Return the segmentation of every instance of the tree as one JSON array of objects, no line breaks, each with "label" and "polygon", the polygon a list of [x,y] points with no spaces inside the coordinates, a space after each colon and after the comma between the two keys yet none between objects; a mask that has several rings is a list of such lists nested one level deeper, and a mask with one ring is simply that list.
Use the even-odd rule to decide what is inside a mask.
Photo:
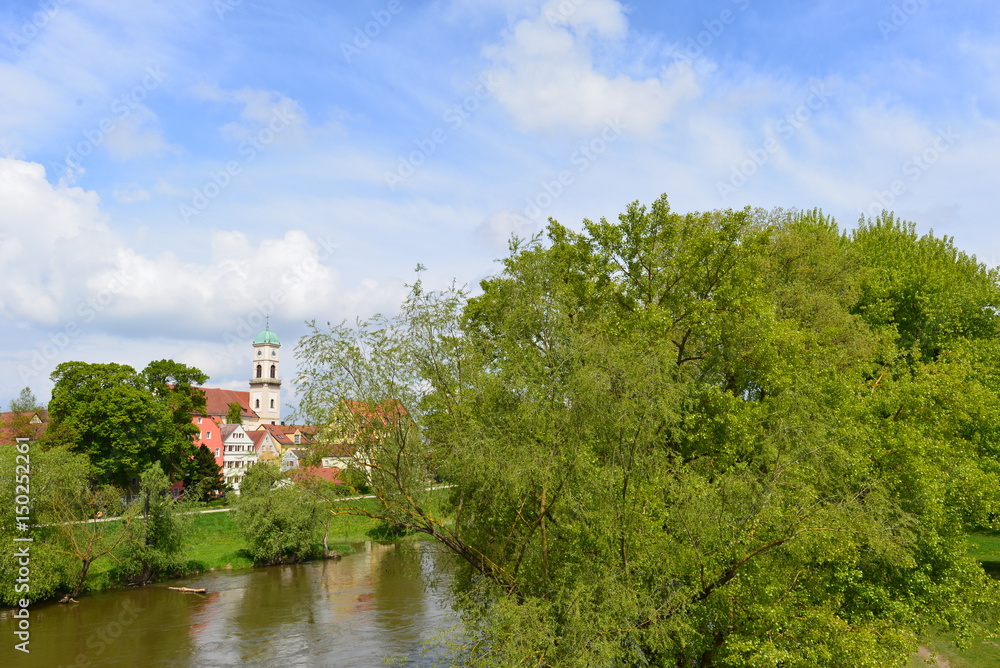
[{"label": "tree", "polygon": [[[61,550],[56,528],[43,522],[44,510],[38,502],[43,496],[52,494],[53,487],[62,487],[65,473],[80,467],[87,468],[84,456],[71,454],[64,447],[44,450],[32,444],[15,447],[0,447],[0,494],[11,501],[0,508],[0,540],[14,548],[0,552],[0,604],[14,606],[19,600],[27,599],[33,603],[49,599],[68,591],[71,583],[79,572],[78,564]],[[19,572],[22,566],[20,554],[26,546],[30,556],[29,575]],[[15,542],[14,538],[32,538],[31,542]]]},{"label": "tree", "polygon": [[119,564],[116,570],[122,581],[137,584],[146,584],[161,576],[178,572],[184,564],[181,558],[184,534],[190,523],[184,515],[185,505],[170,495],[170,482],[157,462],[152,464],[142,473],[138,498],[134,502],[137,507],[132,534],[129,540],[123,544],[118,554]]},{"label": "tree", "polygon": [[76,565],[76,571],[69,583],[69,597],[74,598],[79,596],[84,587],[91,566],[99,559],[106,556],[117,562],[116,551],[123,545],[134,539],[135,529],[136,506],[124,504],[124,491],[111,485],[91,486],[94,469],[86,457],[62,448],[53,448],[50,452],[59,456],[46,458],[48,465],[40,470],[38,477],[33,477],[38,508],[37,520],[51,531],[52,550],[67,557]]},{"label": "tree", "polygon": [[44,409],[44,406],[38,402],[34,394],[29,387],[25,387],[21,391],[18,397],[11,400],[9,410],[11,412],[24,413],[33,412]]},{"label": "tree", "polygon": [[[329,424],[343,400],[402,401],[421,428],[421,439],[402,429],[381,434],[357,463],[385,508],[376,515],[439,540],[463,560],[458,597],[469,630],[463,656],[472,665],[696,665],[879,666],[901,664],[915,648],[915,634],[932,623],[968,633],[998,590],[966,551],[965,532],[998,516],[998,417],[996,276],[949,246],[897,235],[901,275],[918,272],[922,243],[931,249],[950,290],[930,290],[916,315],[906,312],[907,292],[880,289],[879,266],[861,237],[844,235],[822,213],[747,210],[678,214],[663,197],[648,208],[633,203],[616,223],[585,221],[580,233],[551,221],[546,240],[515,241],[499,275],[483,281],[474,299],[457,289],[427,293],[418,281],[397,317],[317,327],[298,345],[302,407],[317,424]],[[450,485],[451,517],[439,516],[424,487],[431,473]]]},{"label": "tree", "polygon": [[51,376],[55,384],[50,405],[50,440],[71,443],[76,451],[87,454],[102,480],[126,487],[151,463],[160,462],[169,475],[178,475],[194,452],[191,435],[196,428],[190,424],[190,414],[199,410],[196,395],[185,390],[187,379],[204,377],[200,372],[168,361],[154,362],[141,375],[128,365],[69,362],[59,364]]},{"label": "tree", "polygon": [[214,455],[205,445],[200,445],[188,467],[188,473],[185,479],[185,494],[193,497],[202,501],[207,501],[226,489],[226,485],[223,479],[221,471]]},{"label": "tree", "polygon": [[228,409],[226,421],[227,424],[242,424],[242,408],[238,402],[232,402],[228,405]]},{"label": "tree", "polygon": [[312,498],[294,485],[276,465],[271,463],[257,463],[250,467],[240,486],[240,494],[235,519],[246,541],[249,551],[255,562],[262,564],[296,563],[313,556],[315,552],[313,541],[319,522],[318,509]]}]

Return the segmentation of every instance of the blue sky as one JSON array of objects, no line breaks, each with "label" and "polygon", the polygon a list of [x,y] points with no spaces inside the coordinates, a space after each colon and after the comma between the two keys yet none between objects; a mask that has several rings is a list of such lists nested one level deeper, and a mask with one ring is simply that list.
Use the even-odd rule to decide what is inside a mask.
[{"label": "blue sky", "polygon": [[0,7],[0,307],[8,340],[0,356],[0,401],[5,405],[25,385],[47,399],[52,369],[63,360],[118,361],[140,368],[152,359],[171,358],[203,368],[214,386],[244,389],[250,369],[248,342],[268,313],[283,344],[283,377],[294,376],[294,346],[309,319],[337,321],[394,310],[420,262],[432,287],[454,280],[471,285],[495,270],[510,235],[536,233],[550,216],[575,227],[585,218],[615,217],[630,201],[651,202],[664,192],[681,211],[748,206],[823,209],[847,228],[884,207],[942,235],[992,267],[1000,263],[1000,239],[994,225],[1000,140],[1000,7],[993,2],[936,0],[779,2],[759,0],[650,1],[584,0],[358,0],[354,2],[219,0],[208,1],[15,0]]}]

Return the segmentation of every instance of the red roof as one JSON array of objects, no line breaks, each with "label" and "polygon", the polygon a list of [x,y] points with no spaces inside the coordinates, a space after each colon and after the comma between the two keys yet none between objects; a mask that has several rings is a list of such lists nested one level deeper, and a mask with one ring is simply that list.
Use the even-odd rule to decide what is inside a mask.
[{"label": "red roof", "polygon": [[336,468],[308,467],[300,467],[288,470],[289,475],[293,480],[302,477],[307,477],[320,478],[337,485],[344,483],[339,477],[340,469]]},{"label": "red roof", "polygon": [[28,438],[32,440],[38,440],[46,431],[49,419],[47,410],[26,412],[10,412],[0,413],[0,445],[14,445],[17,438]]},{"label": "red roof", "polygon": [[205,392],[206,406],[205,411],[207,415],[224,419],[228,416],[230,403],[238,403],[241,409],[241,418],[258,419],[257,414],[249,407],[250,397],[249,391],[228,390],[219,388],[199,388]]},{"label": "red roof", "polygon": [[[259,426],[268,432],[274,441],[282,446],[305,445],[309,445],[315,440],[315,436],[318,431],[317,427],[302,425],[285,425],[263,424]],[[301,435],[300,443],[295,443],[293,436],[297,430]]]}]

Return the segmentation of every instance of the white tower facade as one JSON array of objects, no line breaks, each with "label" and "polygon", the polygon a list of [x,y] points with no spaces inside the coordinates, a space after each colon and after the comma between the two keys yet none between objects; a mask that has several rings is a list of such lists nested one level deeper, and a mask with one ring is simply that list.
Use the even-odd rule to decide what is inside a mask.
[{"label": "white tower facade", "polygon": [[265,330],[258,333],[253,342],[253,353],[252,372],[250,382],[250,408],[259,415],[259,424],[279,424],[281,419],[280,386],[281,386],[279,352],[281,345],[277,337],[266,324]]}]

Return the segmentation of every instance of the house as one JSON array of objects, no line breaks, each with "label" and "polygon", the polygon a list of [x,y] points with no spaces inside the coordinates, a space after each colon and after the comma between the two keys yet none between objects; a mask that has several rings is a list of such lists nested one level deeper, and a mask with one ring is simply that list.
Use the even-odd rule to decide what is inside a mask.
[{"label": "house", "polygon": [[206,446],[212,453],[215,457],[218,466],[222,471],[224,460],[223,440],[219,423],[214,417],[208,416],[194,416],[191,421],[199,430],[199,434],[194,440],[194,446],[197,448],[202,445]]},{"label": "house", "polygon": [[258,461],[270,461],[277,462],[281,460],[282,456],[282,450],[275,442],[268,431],[259,429],[246,432],[254,444],[254,448],[258,456]]},{"label": "house", "polygon": [[301,425],[269,424],[265,423],[260,425],[257,429],[267,431],[274,441],[283,451],[289,447],[308,446],[315,444],[318,431],[316,427]]},{"label": "house", "polygon": [[219,428],[223,444],[223,461],[222,472],[225,482],[232,487],[235,492],[239,493],[239,486],[249,467],[258,461],[258,456],[253,441],[243,426],[238,424],[222,424]]},{"label": "house", "polygon": [[0,413],[0,445],[15,445],[18,439],[26,438],[30,441],[36,441],[44,434],[48,426],[49,420],[47,409],[28,412],[8,412]]},{"label": "house", "polygon": [[288,448],[285,452],[281,460],[281,470],[286,471],[299,468],[304,465],[304,460],[308,454],[307,450],[299,448]]}]

